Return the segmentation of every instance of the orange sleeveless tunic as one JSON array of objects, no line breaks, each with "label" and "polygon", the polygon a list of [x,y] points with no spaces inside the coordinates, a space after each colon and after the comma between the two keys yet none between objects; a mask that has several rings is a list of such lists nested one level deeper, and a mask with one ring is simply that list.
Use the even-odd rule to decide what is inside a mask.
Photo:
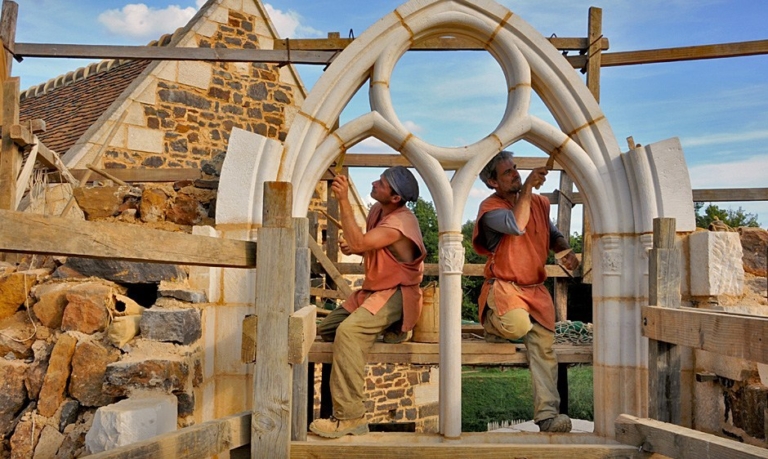
[{"label": "orange sleeveless tunic", "polygon": [[489,291],[493,288],[498,314],[502,315],[510,310],[521,308],[526,310],[536,321],[549,330],[554,331],[555,321],[554,305],[550,293],[543,284],[547,277],[545,267],[550,245],[549,218],[549,200],[538,195],[532,195],[531,215],[523,235],[504,235],[494,253],[484,246],[480,234],[479,221],[485,213],[498,209],[513,209],[512,204],[493,193],[481,203],[473,233],[472,244],[477,253],[488,257],[484,270],[485,281],[478,300],[480,321],[483,322],[483,314]]},{"label": "orange sleeveless tunic", "polygon": [[362,306],[375,315],[396,291],[399,286],[403,297],[403,320],[402,331],[408,331],[413,328],[421,313],[422,307],[422,292],[419,286],[423,277],[423,261],[426,256],[426,251],[416,216],[404,205],[383,218],[381,205],[377,203],[370,209],[366,226],[368,231],[377,227],[384,227],[396,229],[419,248],[421,255],[412,262],[404,263],[397,260],[387,248],[366,252],[364,256],[365,270],[365,278],[361,289],[354,292],[342,305],[347,310],[351,312]]}]

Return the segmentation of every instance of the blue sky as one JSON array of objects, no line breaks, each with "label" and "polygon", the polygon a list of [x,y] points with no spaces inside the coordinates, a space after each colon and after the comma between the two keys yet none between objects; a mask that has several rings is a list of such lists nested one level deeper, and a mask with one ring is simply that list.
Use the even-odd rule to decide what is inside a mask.
[{"label": "blue sky", "polygon": [[[677,136],[681,138],[694,188],[768,187],[768,55],[724,59],[602,68],[601,105],[623,149],[629,136],[642,145]],[[504,0],[500,1],[546,36],[585,37],[589,5],[603,8],[603,33],[610,41],[610,52],[698,45],[767,39],[768,2],[721,0],[614,0],[601,2],[577,0]],[[400,118],[410,125],[415,134],[434,144],[452,146],[471,143],[491,132],[501,119],[505,100],[504,78],[499,67],[487,53],[478,52],[423,53],[408,53],[396,67],[392,84],[393,99]],[[144,44],[185,24],[202,4],[203,0],[154,0],[140,3],[129,0],[20,0],[16,42],[115,44]],[[400,1],[320,0],[273,0],[264,2],[282,37],[323,37],[330,31],[360,35],[367,27],[399,5]],[[14,63],[13,74],[21,77],[22,90],[88,63],[74,60],[26,59],[21,63]],[[768,202],[717,204],[723,208],[743,209],[757,215],[761,226],[768,227]],[[355,170],[351,174],[362,195],[367,195],[370,183],[381,172],[376,170]],[[342,124],[367,111],[367,94],[359,94],[342,116]],[[489,191],[478,181],[465,210],[465,220],[473,218],[478,203]],[[299,66],[299,71],[308,89],[317,80],[323,68],[315,66]],[[514,145],[517,155],[545,156],[527,145]],[[367,142],[356,150],[377,153],[384,150],[373,142]],[[554,172],[542,191],[549,191],[557,187],[558,177]],[[550,120],[540,103],[532,108],[537,116]],[[571,231],[579,231],[581,219],[576,217]]]}]

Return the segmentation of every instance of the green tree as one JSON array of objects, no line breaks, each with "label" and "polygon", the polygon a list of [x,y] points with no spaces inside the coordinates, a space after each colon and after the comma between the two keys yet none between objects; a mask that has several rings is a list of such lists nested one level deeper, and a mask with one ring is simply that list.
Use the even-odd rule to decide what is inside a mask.
[{"label": "green tree", "polygon": [[758,215],[749,213],[740,207],[736,210],[728,209],[723,209],[711,203],[704,209],[704,203],[695,201],[694,206],[696,217],[696,226],[702,228],[707,228],[716,218],[732,228],[744,227],[759,227]]},{"label": "green tree", "polygon": [[425,263],[437,263],[439,259],[438,247],[439,237],[437,214],[433,204],[420,198],[415,202],[406,204],[414,213],[418,220],[427,253]]},{"label": "green tree", "polygon": [[[463,276],[461,284],[463,292],[462,303],[462,320],[478,321],[478,305],[477,303],[484,280],[484,277],[475,277]],[[474,221],[469,220],[462,225],[463,243],[465,251],[465,263],[476,264],[484,264],[486,261],[486,257],[477,254],[472,246],[471,240],[474,227]]]}]

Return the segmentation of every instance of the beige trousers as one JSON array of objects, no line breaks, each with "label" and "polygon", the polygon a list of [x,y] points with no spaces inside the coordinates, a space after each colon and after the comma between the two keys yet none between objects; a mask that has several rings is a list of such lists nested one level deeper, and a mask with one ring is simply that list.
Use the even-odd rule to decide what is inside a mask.
[{"label": "beige trousers", "polygon": [[391,325],[402,319],[402,294],[400,288],[375,315],[362,307],[351,313],[340,307],[331,312],[318,326],[318,332],[325,341],[333,341],[333,365],[331,373],[330,385],[335,417],[342,420],[356,419],[365,415],[364,397],[365,371],[368,353],[379,335]]},{"label": "beige trousers", "polygon": [[490,290],[485,311],[484,329],[488,332],[513,341],[522,337],[528,353],[528,361],[533,383],[534,407],[534,419],[537,423],[555,416],[559,413],[560,398],[557,387],[558,364],[553,350],[554,334],[530,318],[528,312],[522,309],[514,309],[501,316],[497,315],[497,311],[493,289]]}]

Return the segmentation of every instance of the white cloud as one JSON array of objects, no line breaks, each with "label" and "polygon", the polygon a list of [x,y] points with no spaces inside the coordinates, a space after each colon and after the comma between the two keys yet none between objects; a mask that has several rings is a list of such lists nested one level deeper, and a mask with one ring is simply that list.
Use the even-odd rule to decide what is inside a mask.
[{"label": "white cloud", "polygon": [[369,137],[355,145],[352,149],[354,152],[371,153],[383,154],[384,153],[394,153],[393,149],[377,138]]},{"label": "white cloud", "polygon": [[700,136],[693,138],[682,138],[681,142],[684,147],[704,146],[715,145],[730,144],[738,142],[749,142],[759,140],[768,139],[768,130],[757,130],[757,131],[733,133],[715,134]]},{"label": "white cloud", "polygon": [[142,3],[124,5],[123,9],[114,9],[106,10],[98,16],[98,19],[112,34],[140,39],[152,39],[157,38],[163,34],[172,32],[178,28],[184,26],[196,14],[197,9],[193,7],[182,8],[177,5],[170,5],[163,9],[152,8]]},{"label": "white cloud", "polygon": [[481,188],[476,186],[471,189],[469,193],[469,197],[475,199],[483,199],[490,195],[494,191],[488,188],[483,185]]},{"label": "white cloud", "polygon": [[697,165],[689,167],[692,188],[697,189],[726,188],[758,188],[766,186],[766,172],[768,168],[768,156],[762,155],[760,156],[753,156],[740,161],[729,160],[728,162]]},{"label": "white cloud", "polygon": [[275,26],[280,37],[300,38],[305,37],[315,37],[322,36],[321,32],[309,26],[302,24],[302,16],[292,10],[284,11],[277,9],[267,2],[264,6],[272,22]]}]

